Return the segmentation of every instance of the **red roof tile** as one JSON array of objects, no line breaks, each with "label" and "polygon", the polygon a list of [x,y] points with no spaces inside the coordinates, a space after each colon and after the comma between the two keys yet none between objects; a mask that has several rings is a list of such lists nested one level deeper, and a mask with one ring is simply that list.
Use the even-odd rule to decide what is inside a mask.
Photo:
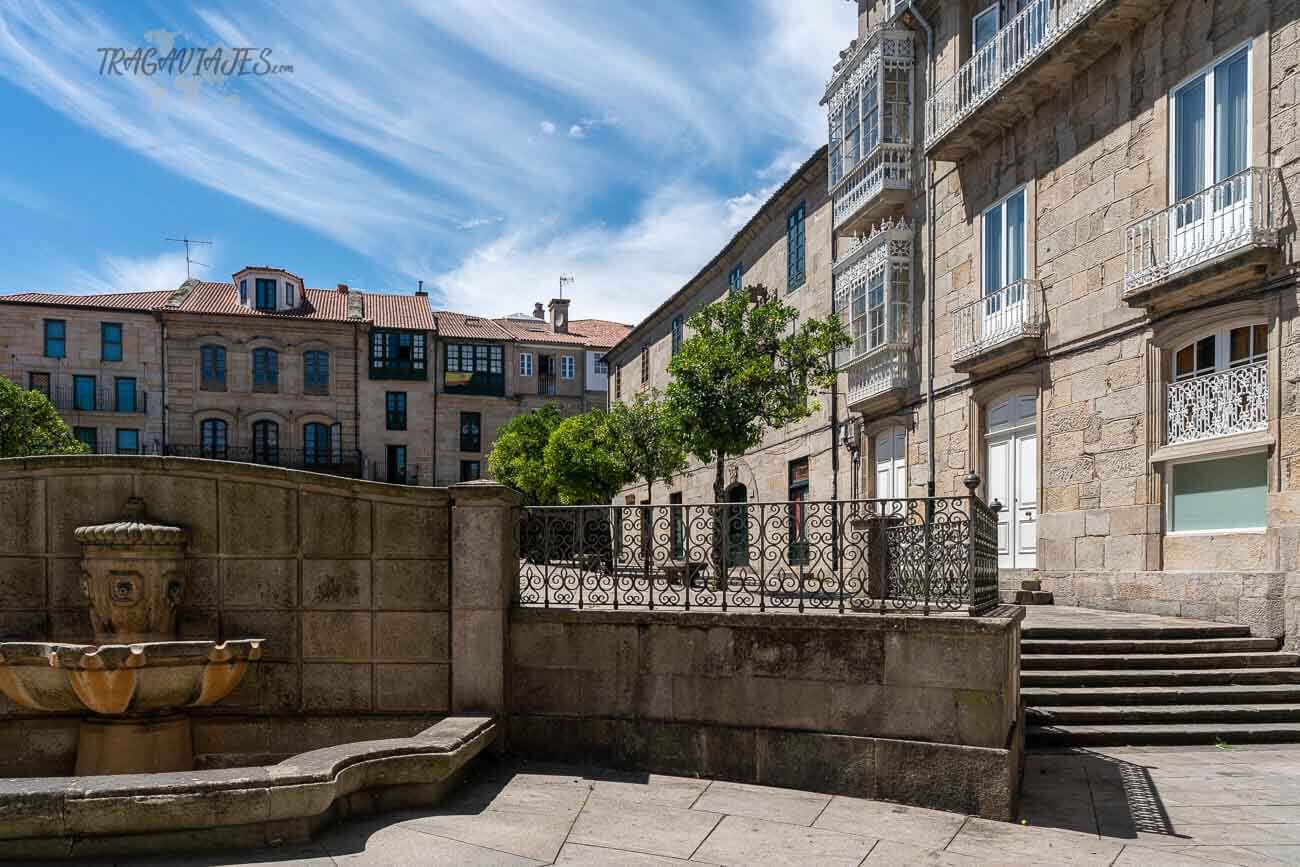
[{"label": "red roof tile", "polygon": [[613,346],[631,332],[633,326],[623,323],[598,319],[569,320],[569,333],[581,335],[586,338],[587,345],[598,348],[608,348]]},{"label": "red roof tile", "polygon": [[566,345],[586,345],[586,339],[582,336],[570,333],[557,333],[551,330],[550,323],[529,316],[527,319],[504,318],[495,320],[497,324],[512,335],[518,342],[531,343],[550,343]]},{"label": "red roof tile", "polygon": [[363,295],[365,316],[375,327],[432,331],[435,327],[434,318],[426,295],[400,295],[371,293],[367,292]]},{"label": "red roof tile", "polygon": [[303,289],[301,303],[292,310],[270,311],[258,310],[239,303],[238,293],[234,284],[194,281],[193,288],[173,309],[179,312],[205,313],[209,314],[321,320],[346,322],[353,321],[348,315],[348,294],[333,290]]},{"label": "red roof tile", "polygon": [[491,319],[448,311],[437,311],[434,315],[440,337],[491,340],[510,340],[512,335]]},{"label": "red roof tile", "polygon": [[148,312],[164,303],[171,294],[172,290],[156,291],[112,293],[86,295],[45,293],[23,293],[0,296],[0,304],[5,302],[59,306],[80,307]]}]

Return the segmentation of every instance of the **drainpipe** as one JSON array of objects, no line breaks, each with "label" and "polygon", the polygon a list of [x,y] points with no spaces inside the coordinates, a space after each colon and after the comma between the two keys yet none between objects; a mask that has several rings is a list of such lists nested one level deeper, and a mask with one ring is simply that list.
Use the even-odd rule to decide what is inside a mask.
[{"label": "drainpipe", "polygon": [[[935,253],[935,208],[934,163],[927,158],[925,162],[925,172],[927,240],[928,263],[926,269],[928,319],[927,362],[928,463],[927,496],[933,498],[936,493],[936,447],[934,389],[934,371],[936,359],[935,329],[936,323],[935,275],[934,271]],[[935,69],[933,28],[920,11],[915,0],[907,0],[907,8],[926,34],[928,67],[926,84],[929,91],[933,89]],[[922,142],[924,137],[924,124],[922,120]]]},{"label": "drainpipe", "polygon": [[165,317],[159,312],[158,316],[161,326],[161,381],[160,388],[162,453],[166,454],[168,439],[168,413],[167,390],[167,334]]}]

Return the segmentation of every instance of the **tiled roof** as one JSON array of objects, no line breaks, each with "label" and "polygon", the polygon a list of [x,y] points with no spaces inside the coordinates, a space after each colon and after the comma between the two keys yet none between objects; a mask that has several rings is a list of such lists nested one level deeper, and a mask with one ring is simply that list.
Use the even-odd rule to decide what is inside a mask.
[{"label": "tiled roof", "polygon": [[185,287],[177,292],[181,299],[174,311],[185,312],[263,317],[338,321],[342,322],[353,321],[348,315],[348,294],[334,290],[303,289],[301,302],[295,309],[272,311],[257,310],[240,304],[236,287],[231,283],[221,283],[193,281],[193,289],[184,295]]},{"label": "tiled roof", "polygon": [[171,290],[157,291],[113,293],[87,295],[44,293],[23,293],[0,296],[0,303],[6,302],[106,309],[130,311],[148,312],[161,305],[172,294]]},{"label": "tiled roof", "polygon": [[373,323],[376,327],[432,331],[435,327],[434,317],[430,308],[427,295],[403,295],[368,293],[363,294],[365,317]]},{"label": "tiled roof", "polygon": [[557,333],[551,330],[549,323],[542,320],[534,320],[528,321],[505,318],[496,320],[497,324],[512,335],[517,342],[534,343],[547,343],[582,346],[586,344],[586,338],[580,335],[569,333]]},{"label": "tiled roof", "polygon": [[582,335],[586,338],[587,345],[599,348],[605,348],[612,347],[630,333],[633,326],[623,323],[597,319],[570,320],[569,327],[570,333]]},{"label": "tiled roof", "polygon": [[438,311],[433,314],[437,324],[437,329],[440,337],[492,340],[511,340],[511,334],[491,319],[448,311]]}]

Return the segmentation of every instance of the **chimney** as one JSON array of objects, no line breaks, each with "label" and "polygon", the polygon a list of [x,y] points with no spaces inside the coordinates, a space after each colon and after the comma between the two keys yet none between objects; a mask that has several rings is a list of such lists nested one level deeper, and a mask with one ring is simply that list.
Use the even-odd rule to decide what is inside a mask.
[{"label": "chimney", "polygon": [[555,333],[568,334],[568,311],[570,300],[562,298],[556,298],[551,300],[548,306],[551,314],[550,320],[552,329]]},{"label": "chimney", "polygon": [[544,311],[543,304],[540,302],[536,302],[534,308],[533,313],[533,317],[540,320],[545,320],[546,317]]},{"label": "chimney", "polygon": [[337,291],[345,294],[349,292],[349,286],[345,283],[338,283],[337,286]]},{"label": "chimney", "polygon": [[427,297],[427,292],[423,288],[423,280],[418,280],[418,287],[415,293],[416,296]]}]

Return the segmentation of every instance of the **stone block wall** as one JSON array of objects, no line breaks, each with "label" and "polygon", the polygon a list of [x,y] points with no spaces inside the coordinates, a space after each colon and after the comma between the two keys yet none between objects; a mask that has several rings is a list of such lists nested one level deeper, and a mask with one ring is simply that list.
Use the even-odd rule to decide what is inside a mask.
[{"label": "stone block wall", "polygon": [[[523,752],[880,798],[1004,818],[1013,816],[1021,747],[1018,680],[1019,610],[1007,618],[801,615],[599,611],[516,608],[511,618],[512,693],[510,747]],[[943,775],[911,773],[920,766],[945,768]]]}]

